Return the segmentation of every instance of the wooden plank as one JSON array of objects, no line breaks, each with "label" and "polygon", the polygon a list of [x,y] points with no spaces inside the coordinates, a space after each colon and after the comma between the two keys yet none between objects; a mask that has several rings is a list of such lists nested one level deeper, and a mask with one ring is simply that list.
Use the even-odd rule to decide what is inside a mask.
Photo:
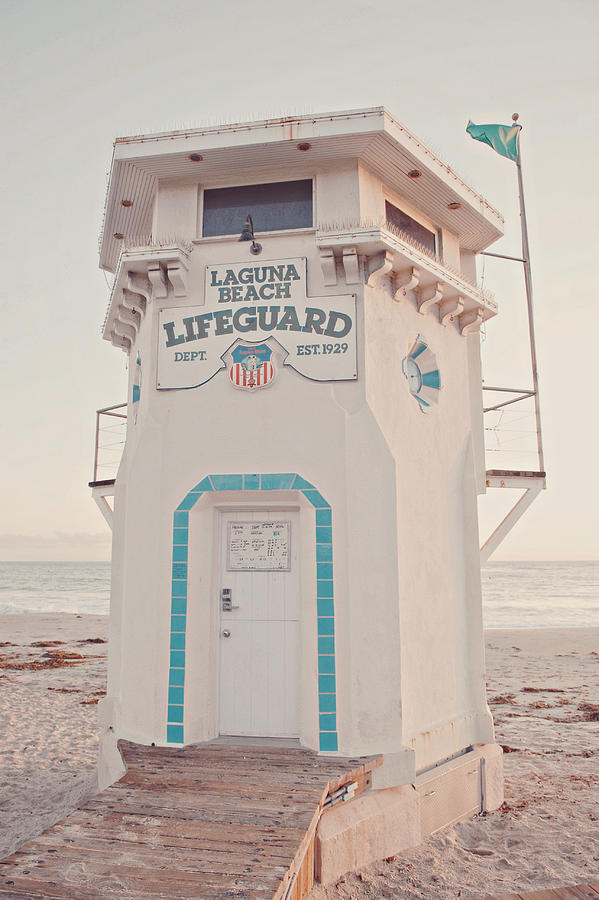
[{"label": "wooden plank", "polygon": [[[196,850],[218,850],[225,847],[228,853],[252,852],[255,847],[259,853],[269,854],[273,858],[283,857],[291,860],[303,836],[303,830],[294,830],[294,836],[271,836],[260,841],[253,838],[240,837],[230,830],[218,828],[216,834],[198,835],[194,837],[179,833],[166,833],[162,830],[150,829],[133,830],[127,826],[120,828],[110,827],[106,828],[99,824],[92,828],[66,827],[53,826],[54,835],[50,837],[43,836],[44,840],[52,841],[57,845],[56,836],[60,836],[64,844],[90,840],[155,847],[158,842],[163,847]],[[35,840],[36,846],[43,842],[41,836]]]},{"label": "wooden plank", "polygon": [[101,884],[91,882],[94,873],[83,873],[81,882],[66,883],[53,880],[46,881],[37,878],[13,876],[8,883],[0,883],[0,896],[14,897],[16,891],[20,891],[27,897],[41,897],[45,900],[105,900],[109,898],[120,898],[124,900],[196,900],[200,897],[204,900],[233,896],[241,900],[271,900],[273,893],[272,885],[261,883],[248,884],[226,878],[210,879],[206,876],[197,876],[190,882],[185,882],[170,873],[160,881],[155,878],[137,878],[111,874],[108,868],[102,875]]},{"label": "wooden plank", "polygon": [[532,892],[516,894],[511,893],[498,895],[486,896],[483,900],[596,900],[599,895],[599,883],[594,884],[582,884],[553,889],[548,889]]},{"label": "wooden plank", "polygon": [[578,884],[580,885],[569,886],[555,890],[553,900],[589,900],[596,900],[596,893],[590,885]]},{"label": "wooden plank", "polygon": [[507,894],[495,895],[486,895],[483,897],[471,898],[471,900],[522,900],[523,895],[511,893]]},{"label": "wooden plank", "polygon": [[527,893],[523,895],[527,900],[586,900],[586,898],[591,898],[591,900],[596,900],[595,893],[592,888],[584,885],[576,885],[556,889],[537,891]]},{"label": "wooden plank", "polygon": [[[178,836],[164,835],[161,831],[146,832],[136,835],[126,834],[118,835],[100,830],[93,831],[89,829],[81,832],[79,836],[62,839],[62,844],[69,845],[81,840],[105,840],[139,847],[160,845],[183,851],[187,848],[191,850],[209,850],[221,847],[226,848],[229,852],[252,853],[254,847],[261,847],[263,852],[274,858],[287,858],[292,861],[304,837],[304,833],[300,832],[293,835],[278,835],[262,841],[241,840],[230,834],[224,834],[220,840],[216,837],[188,836]],[[57,849],[62,845],[57,841],[55,845]]]},{"label": "wooden plank", "polygon": [[[275,869],[286,871],[293,862],[293,853],[280,856],[263,847],[245,847],[242,852],[236,852],[227,847],[215,848],[166,847],[153,844],[144,845],[124,842],[112,839],[80,837],[74,845],[66,845],[60,848],[61,858],[68,859],[74,856],[93,858],[110,857],[115,861],[125,861],[140,866],[157,864],[173,865],[185,870],[219,873],[227,872],[237,874]],[[41,839],[37,839],[24,858],[24,865],[30,855],[34,859],[47,845]],[[52,842],[52,836],[46,836],[46,843]]]}]

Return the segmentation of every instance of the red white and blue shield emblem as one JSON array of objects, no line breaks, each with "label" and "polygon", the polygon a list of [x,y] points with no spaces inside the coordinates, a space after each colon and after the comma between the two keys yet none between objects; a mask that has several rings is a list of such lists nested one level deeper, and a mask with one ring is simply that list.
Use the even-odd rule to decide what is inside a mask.
[{"label": "red white and blue shield emblem", "polygon": [[232,352],[233,363],[229,370],[230,379],[234,386],[242,389],[253,390],[267,386],[274,379],[275,370],[271,361],[272,349],[266,344],[259,344],[249,345],[239,344]]}]

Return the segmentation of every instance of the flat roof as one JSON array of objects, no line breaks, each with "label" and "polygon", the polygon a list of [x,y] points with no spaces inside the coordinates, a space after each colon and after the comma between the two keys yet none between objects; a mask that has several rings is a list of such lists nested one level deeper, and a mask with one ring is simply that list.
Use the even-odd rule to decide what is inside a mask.
[{"label": "flat roof", "polygon": [[[115,271],[124,240],[113,238],[114,233],[123,234],[126,240],[150,234],[153,198],[159,179],[187,178],[202,183],[220,182],[229,174],[236,180],[245,176],[254,179],[276,177],[283,173],[304,177],[325,164],[354,159],[372,171],[390,188],[439,225],[458,235],[462,247],[478,253],[503,234],[503,217],[490,204],[383,107],[280,118],[116,138],[108,186],[100,248],[100,268]],[[299,143],[310,143],[310,152],[297,151]],[[407,176],[414,168],[423,174],[415,179]],[[459,209],[449,210],[449,203],[460,203]],[[202,157],[194,162],[189,155]]]}]

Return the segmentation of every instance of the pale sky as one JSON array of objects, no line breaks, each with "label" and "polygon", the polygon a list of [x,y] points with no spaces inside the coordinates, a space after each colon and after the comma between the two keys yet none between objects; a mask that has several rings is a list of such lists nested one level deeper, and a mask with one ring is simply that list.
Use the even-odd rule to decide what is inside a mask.
[{"label": "pale sky", "polygon": [[[383,105],[488,199],[506,217],[506,236],[490,250],[520,256],[515,166],[465,134],[466,121],[509,123],[512,112],[520,112],[526,196],[529,219],[548,489],[533,505],[493,559],[599,559],[598,423],[595,377],[599,323],[595,261],[599,239],[597,223],[598,73],[596,36],[599,32],[598,0],[487,0],[444,2],[324,0],[205,3],[197,0],[3,0],[0,6],[1,80],[3,114],[1,227],[2,245],[1,311],[2,459],[0,559],[110,559],[110,534],[86,486],[92,475],[95,409],[125,400],[125,355],[100,338],[100,330],[109,294],[106,278],[98,268],[97,242],[114,137],[204,124]],[[501,314],[486,325],[486,382],[528,387],[523,287],[516,264],[486,261],[485,286],[495,292]],[[484,525],[497,518],[501,498],[491,498]],[[520,468],[534,467],[534,458],[524,453]]]}]

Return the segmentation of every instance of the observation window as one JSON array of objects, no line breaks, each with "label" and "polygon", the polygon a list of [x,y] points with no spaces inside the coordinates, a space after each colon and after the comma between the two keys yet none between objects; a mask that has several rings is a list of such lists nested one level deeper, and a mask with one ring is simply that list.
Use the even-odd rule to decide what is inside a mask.
[{"label": "observation window", "polygon": [[399,230],[407,234],[433,254],[437,252],[435,232],[427,228],[388,201],[385,201],[385,212],[387,221]]},{"label": "observation window", "polygon": [[203,190],[203,237],[210,237],[241,233],[248,214],[252,216],[255,233],[263,232],[313,227],[312,179],[250,185]]}]

